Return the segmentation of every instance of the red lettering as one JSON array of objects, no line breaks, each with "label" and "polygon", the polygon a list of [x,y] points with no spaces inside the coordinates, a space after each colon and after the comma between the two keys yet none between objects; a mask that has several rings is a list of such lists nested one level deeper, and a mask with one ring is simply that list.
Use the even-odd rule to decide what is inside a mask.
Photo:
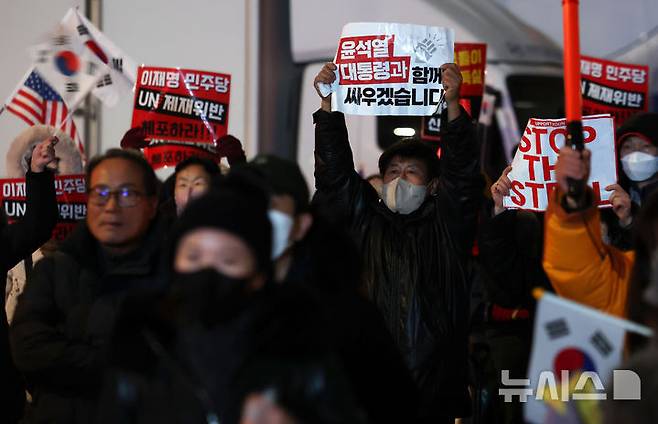
[{"label": "red lettering", "polygon": [[593,200],[595,205],[600,206],[605,205],[609,205],[611,204],[609,200],[601,200],[601,191],[600,182],[594,181],[596,182],[592,182],[592,186],[594,199]]},{"label": "red lettering", "polygon": [[531,130],[527,127],[526,127],[519,146],[518,150],[524,153],[528,152],[531,148],[531,144],[530,140],[525,136],[527,135],[531,135]]},{"label": "red lettering", "polygon": [[512,192],[511,197],[512,202],[521,208],[525,204],[526,200],[524,195],[521,190],[524,188],[523,184],[518,181],[512,181],[511,192]]},{"label": "red lettering", "polygon": [[541,156],[543,172],[544,180],[545,181],[549,181],[553,179],[551,176],[551,172],[555,170],[555,164],[550,164],[550,162],[549,157],[545,156]]},{"label": "red lettering", "polygon": [[551,148],[555,153],[559,154],[559,152],[560,148],[557,146],[557,142],[556,137],[560,134],[563,138],[561,145],[563,146],[564,145],[564,141],[566,138],[566,129],[564,128],[555,128],[551,133],[549,137],[549,143]]},{"label": "red lettering", "polygon": [[558,185],[557,182],[549,182],[547,183],[546,184],[546,188],[547,198],[551,198],[550,197],[557,186]]},{"label": "red lettering", "polygon": [[596,131],[593,127],[589,126],[584,126],[583,131],[588,134],[585,136],[584,134],[584,143],[586,144],[591,142],[595,140],[597,135]]},{"label": "red lettering", "polygon": [[539,161],[540,159],[539,157],[534,155],[524,154],[523,159],[528,161],[528,166],[529,176],[530,180],[534,181],[536,180],[535,171],[535,163]]},{"label": "red lettering", "polygon": [[533,131],[535,135],[536,149],[536,154],[540,155],[542,154],[541,139],[541,135],[544,135],[548,133],[548,130],[545,128],[538,128],[534,127],[532,131]]},{"label": "red lettering", "polygon": [[536,209],[539,207],[538,190],[544,188],[544,184],[528,182],[527,184],[526,182],[526,187],[531,188],[532,192],[533,204],[533,208]]}]

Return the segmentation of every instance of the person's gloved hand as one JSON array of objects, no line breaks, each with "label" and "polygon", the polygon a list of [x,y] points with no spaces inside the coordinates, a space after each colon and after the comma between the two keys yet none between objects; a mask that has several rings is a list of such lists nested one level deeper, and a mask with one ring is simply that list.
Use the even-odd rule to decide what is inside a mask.
[{"label": "person's gloved hand", "polygon": [[230,166],[246,162],[246,156],[241,143],[237,138],[231,135],[225,135],[218,139],[216,143],[216,153],[218,157],[226,157]]},{"label": "person's gloved hand", "polygon": [[141,149],[149,146],[150,142],[145,139],[146,135],[144,131],[141,127],[136,127],[127,131],[124,135],[122,139],[120,144],[121,148],[126,149]]}]

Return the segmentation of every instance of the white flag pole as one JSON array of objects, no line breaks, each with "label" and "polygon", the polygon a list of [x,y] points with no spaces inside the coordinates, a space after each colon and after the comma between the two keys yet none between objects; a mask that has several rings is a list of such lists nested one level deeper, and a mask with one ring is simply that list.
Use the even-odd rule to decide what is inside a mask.
[{"label": "white flag pole", "polygon": [[588,316],[594,319],[605,322],[608,324],[623,328],[626,331],[633,332],[646,337],[652,337],[654,334],[652,329],[648,327],[630,321],[615,317],[595,309],[591,308],[570,300],[563,298],[547,292],[540,288],[535,288],[532,293],[537,300],[541,299],[570,309],[574,311]]}]

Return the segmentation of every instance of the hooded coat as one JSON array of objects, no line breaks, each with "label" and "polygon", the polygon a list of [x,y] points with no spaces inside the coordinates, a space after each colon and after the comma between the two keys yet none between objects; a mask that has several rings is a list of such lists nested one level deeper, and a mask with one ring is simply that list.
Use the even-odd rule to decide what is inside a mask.
[{"label": "hooded coat", "polygon": [[369,296],[378,307],[420,390],[420,419],[426,421],[443,417],[459,417],[468,413],[469,405],[467,389],[468,359],[467,347],[470,287],[466,272],[466,263],[473,242],[482,188],[478,150],[474,128],[469,116],[463,111],[458,118],[444,125],[440,177],[437,190],[415,211],[405,216],[391,212],[368,183],[359,176],[355,170],[343,113],[319,111],[314,114],[316,167],[315,175],[318,194],[343,216],[337,219],[347,224],[363,256],[363,275]]},{"label": "hooded coat", "polygon": [[[617,146],[618,153],[622,143],[626,137],[633,136],[638,136],[649,142],[655,146],[658,146],[658,114],[654,113],[640,113],[635,115],[625,122],[616,132]],[[628,178],[621,164],[621,158],[618,157],[618,165],[619,183],[629,194],[635,204],[634,209],[635,213],[639,206],[648,196],[652,192],[658,188],[658,179],[650,184],[640,189],[637,184]],[[655,178],[655,175],[650,178]]]}]

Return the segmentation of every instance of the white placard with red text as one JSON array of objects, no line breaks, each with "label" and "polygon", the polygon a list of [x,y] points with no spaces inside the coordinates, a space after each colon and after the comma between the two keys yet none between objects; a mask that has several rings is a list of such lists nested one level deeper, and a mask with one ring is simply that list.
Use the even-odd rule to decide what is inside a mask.
[{"label": "white placard with red text", "polygon": [[[548,193],[557,186],[555,175],[555,166],[560,148],[564,147],[566,131],[566,119],[535,119],[529,120],[512,163],[512,171],[507,175],[512,182],[511,195],[504,198],[504,206],[508,208],[517,208],[538,211],[545,211],[548,204]],[[613,184],[617,181],[613,118],[608,114],[583,117],[583,130],[585,147],[591,151],[591,169],[588,185],[593,188],[595,202],[599,207],[611,206],[608,200],[611,193],[605,190],[606,186]]]},{"label": "white placard with red text", "polygon": [[454,62],[454,30],[438,27],[391,23],[351,23],[344,26],[335,59],[337,70],[337,80],[332,86],[332,110],[357,115],[432,115],[437,109],[443,98],[444,91],[441,82],[440,66],[445,63]]}]

